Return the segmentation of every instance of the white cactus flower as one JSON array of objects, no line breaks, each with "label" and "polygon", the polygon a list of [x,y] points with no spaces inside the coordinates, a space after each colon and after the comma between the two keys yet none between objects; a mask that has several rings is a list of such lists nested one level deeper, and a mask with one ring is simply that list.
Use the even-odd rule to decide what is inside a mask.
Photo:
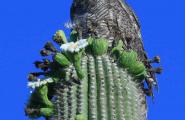
[{"label": "white cactus flower", "polygon": [[88,44],[87,39],[82,39],[76,42],[71,42],[64,44],[62,44],[60,48],[65,51],[71,52],[71,53],[80,51],[80,49],[85,48]]},{"label": "white cactus flower", "polygon": [[37,81],[33,82],[28,82],[28,87],[32,88],[33,89],[34,89],[43,85],[47,84],[48,83],[52,83],[53,81],[53,79],[51,78],[47,78],[43,79],[38,79]]},{"label": "white cactus flower", "polygon": [[34,82],[28,82],[28,87],[31,87],[29,88],[35,89],[35,85],[36,86]]}]

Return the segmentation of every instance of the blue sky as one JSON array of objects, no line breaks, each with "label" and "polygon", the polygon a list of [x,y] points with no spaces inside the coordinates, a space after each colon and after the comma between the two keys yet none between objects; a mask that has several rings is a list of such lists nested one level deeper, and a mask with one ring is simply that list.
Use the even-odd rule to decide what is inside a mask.
[{"label": "blue sky", "polygon": [[[47,40],[51,40],[51,37],[56,30],[60,29],[64,29],[63,24],[69,20],[69,10],[72,0],[54,0],[56,1],[47,0],[6,0],[0,2],[0,66],[1,84],[0,88],[1,92],[0,99],[1,106],[0,113],[2,120],[25,120],[29,119],[24,116],[24,106],[29,95],[29,90],[26,86],[26,74],[32,71],[37,71],[32,64],[35,60],[41,59],[39,51]],[[185,7],[185,1],[183,0],[128,0],[129,3],[136,12],[141,23],[145,48],[151,58],[156,55],[160,55],[162,60],[161,65],[164,69],[164,73],[158,77],[160,89],[158,93],[155,94],[155,103],[153,104],[150,98],[148,99],[149,109],[148,120],[183,120],[185,117],[185,82],[184,78],[185,70]]]}]

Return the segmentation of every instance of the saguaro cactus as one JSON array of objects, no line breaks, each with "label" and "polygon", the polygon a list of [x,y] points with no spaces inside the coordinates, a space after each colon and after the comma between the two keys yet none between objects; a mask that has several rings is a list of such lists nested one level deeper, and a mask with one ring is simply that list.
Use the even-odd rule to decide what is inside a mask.
[{"label": "saguaro cactus", "polygon": [[[83,6],[85,3],[91,7],[97,12],[99,7],[94,7],[102,4],[106,2],[102,0],[97,1],[85,0],[80,1],[78,0],[74,0],[72,8],[73,22],[66,25],[72,29],[70,37],[68,40],[62,30],[57,31],[53,36],[53,40],[60,46],[61,50],[56,49],[52,43],[53,42],[47,42],[43,49],[41,50],[40,54],[45,57],[48,56],[52,56],[52,59],[46,58],[41,61],[37,61],[34,63],[36,67],[41,69],[43,72],[30,73],[28,77],[29,80],[28,85],[32,91],[31,95],[27,103],[25,110],[27,116],[33,119],[41,117],[52,120],[146,120],[147,109],[146,100],[146,95],[153,96],[152,87],[156,83],[154,73],[160,73],[161,69],[159,68],[155,69],[151,67],[150,63],[156,62],[158,63],[161,59],[157,56],[152,61],[142,57],[140,46],[135,49],[129,49],[126,45],[122,38],[118,39],[110,39],[111,35],[107,34],[109,36],[104,36],[105,28],[102,29],[102,34],[99,30],[98,25],[96,30],[89,31],[89,28],[95,28],[91,26],[84,26],[84,19],[87,12],[87,7]],[[107,20],[102,14],[101,20]],[[147,82],[148,87],[144,87],[144,82]],[[106,5],[113,3],[109,1]],[[78,5],[82,5],[80,9]],[[102,28],[102,24],[100,24],[100,28]],[[132,13],[129,8],[129,13]],[[101,23],[102,22],[97,21],[97,23]],[[75,5],[77,10],[75,10]]]}]

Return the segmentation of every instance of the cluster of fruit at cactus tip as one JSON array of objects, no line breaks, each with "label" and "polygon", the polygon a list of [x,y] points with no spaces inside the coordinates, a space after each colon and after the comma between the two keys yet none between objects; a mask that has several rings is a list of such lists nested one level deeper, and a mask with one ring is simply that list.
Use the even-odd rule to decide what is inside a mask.
[{"label": "cluster of fruit at cactus tip", "polygon": [[136,52],[132,51],[124,51],[122,46],[123,42],[119,41],[117,46],[109,50],[107,40],[103,38],[95,38],[91,37],[84,39],[79,39],[77,31],[73,30],[70,37],[72,41],[68,43],[63,31],[59,30],[53,37],[53,40],[59,45],[62,50],[57,50],[51,42],[47,42],[43,49],[40,52],[43,57],[52,56],[52,59],[43,58],[43,61],[36,61],[34,65],[42,70],[42,72],[30,73],[28,77],[29,80],[28,85],[33,92],[32,92],[25,109],[26,115],[33,119],[41,117],[45,117],[46,119],[57,120],[143,120],[145,113],[140,113],[141,109],[147,109],[143,102],[144,100],[143,88],[137,86],[142,83],[146,76],[146,70],[144,65],[142,62],[138,61]]}]

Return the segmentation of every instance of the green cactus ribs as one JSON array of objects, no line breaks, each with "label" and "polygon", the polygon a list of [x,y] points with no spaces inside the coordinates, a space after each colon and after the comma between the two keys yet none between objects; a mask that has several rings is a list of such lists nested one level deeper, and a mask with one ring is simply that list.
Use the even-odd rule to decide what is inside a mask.
[{"label": "green cactus ribs", "polygon": [[[34,63],[36,67],[42,70],[42,72],[30,73],[28,77],[29,80],[28,85],[33,92],[32,92],[25,109],[26,115],[30,118],[35,119],[41,117],[45,117],[46,119],[57,120],[141,120],[144,118],[146,113],[140,113],[140,110],[146,108],[146,103],[145,99],[143,82],[147,77],[147,72],[143,63],[139,61],[136,52],[132,51],[124,51],[121,41],[117,46],[110,50],[108,47],[108,40],[101,38],[96,38],[90,37],[86,39],[81,39],[78,36],[78,32],[74,30],[71,33],[70,40],[67,40],[63,31],[59,29],[52,39],[60,46],[61,50],[57,50],[51,42],[47,42],[43,49],[40,52],[43,57],[46,57],[41,61],[37,61]],[[52,59],[47,58],[47,56],[52,56]]]},{"label": "green cactus ribs", "polygon": [[[55,107],[55,111],[54,120],[74,120],[72,119],[80,120],[109,120],[107,119],[114,120],[120,120],[125,119],[130,120],[130,116],[134,115],[138,116],[140,108],[142,105],[140,100],[139,102],[140,94],[137,89],[137,83],[134,82],[132,77],[128,73],[127,71],[122,68],[120,68],[117,64],[112,62],[111,57],[106,55],[100,56],[89,55],[82,57],[81,64],[82,70],[84,74],[83,79],[80,79],[77,83],[74,81],[69,82],[71,83],[66,84],[62,82],[62,86],[56,89],[60,92],[54,95],[57,96],[56,102],[58,102]],[[69,78],[74,79],[78,76],[75,70],[74,66],[68,69],[66,78],[69,79]],[[124,110],[128,108],[128,112]],[[135,106],[132,108],[132,104]]]}]

